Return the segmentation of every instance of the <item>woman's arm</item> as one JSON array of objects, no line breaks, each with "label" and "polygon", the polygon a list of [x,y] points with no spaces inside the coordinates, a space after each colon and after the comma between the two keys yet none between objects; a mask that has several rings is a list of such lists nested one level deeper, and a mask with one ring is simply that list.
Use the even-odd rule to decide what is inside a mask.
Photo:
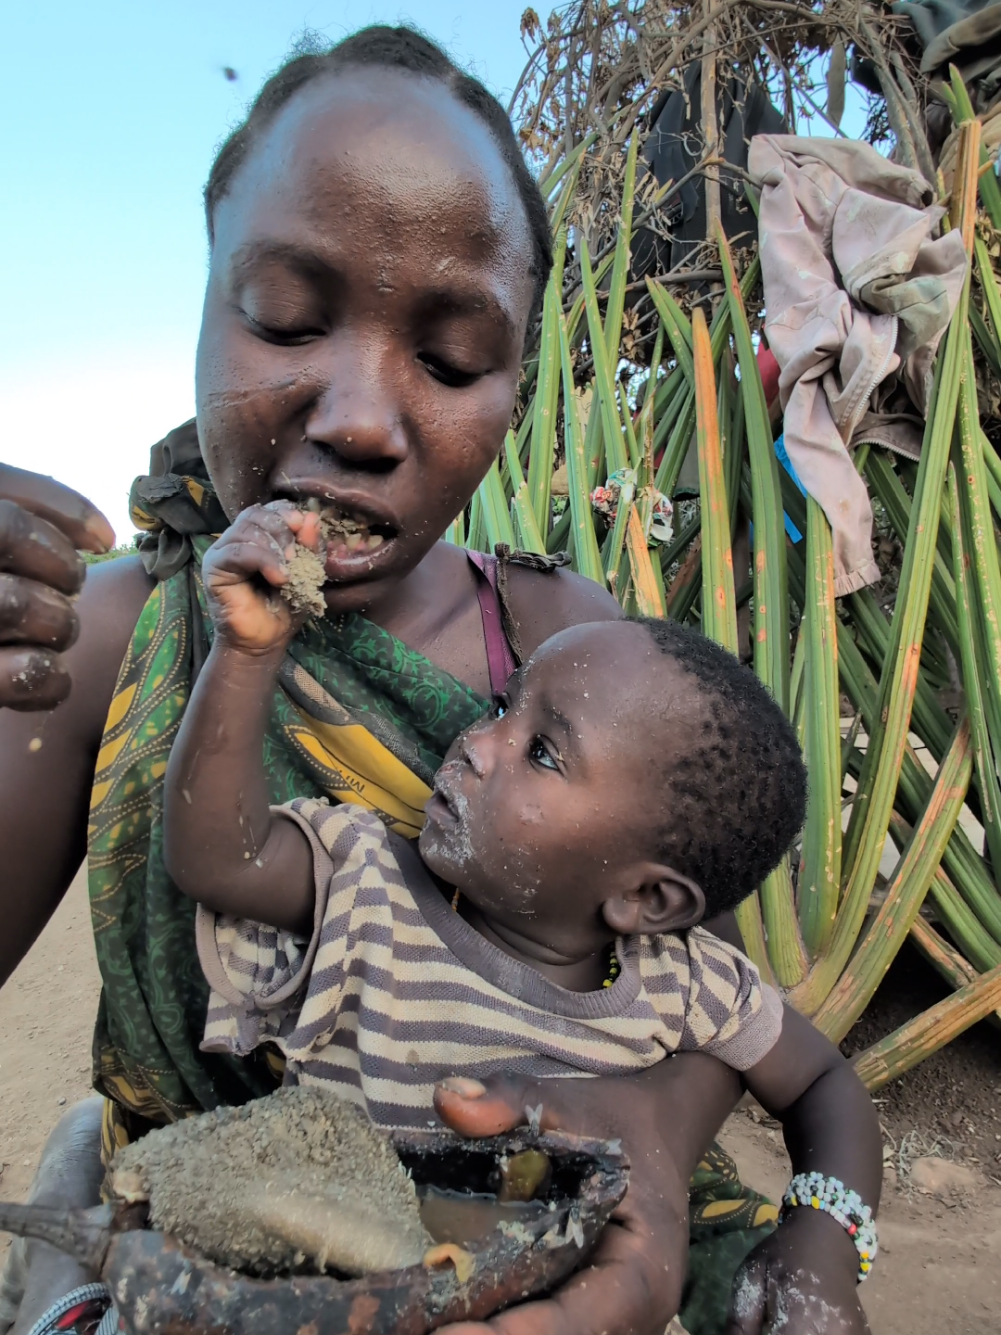
[{"label": "woman's arm", "polygon": [[91,568],[73,609],[80,631],[75,643],[59,656],[59,681],[72,688],[62,705],[35,713],[0,708],[0,846],[4,868],[0,878],[0,985],[7,979],[48,921],[85,857],[88,815],[95,762],[118,672],[151,585],[139,558],[124,557]]},{"label": "woman's arm", "polygon": [[243,513],[204,557],[203,579],[214,626],[213,645],[194,688],[169,759],[164,798],[164,862],[169,875],[182,892],[211,909],[294,931],[310,931],[315,900],[312,854],[306,837],[292,821],[272,817],[262,756],[265,732],[281,661],[299,622],[276,590],[288,579],[286,559],[306,518],[297,511],[255,507]]}]

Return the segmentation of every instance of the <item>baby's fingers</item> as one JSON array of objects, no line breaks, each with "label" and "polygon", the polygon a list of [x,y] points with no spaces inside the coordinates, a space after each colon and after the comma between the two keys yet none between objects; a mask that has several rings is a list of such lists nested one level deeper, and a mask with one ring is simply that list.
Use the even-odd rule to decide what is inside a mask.
[{"label": "baby's fingers", "polygon": [[318,550],[321,537],[320,516],[312,511],[296,509],[290,501],[279,500],[260,507],[260,513],[269,531],[278,536],[281,525],[301,544],[313,550]]},{"label": "baby's fingers", "polygon": [[274,538],[262,533],[218,543],[210,549],[205,558],[203,572],[206,583],[214,591],[252,580],[256,575],[275,587],[283,586],[289,579],[287,555]]}]

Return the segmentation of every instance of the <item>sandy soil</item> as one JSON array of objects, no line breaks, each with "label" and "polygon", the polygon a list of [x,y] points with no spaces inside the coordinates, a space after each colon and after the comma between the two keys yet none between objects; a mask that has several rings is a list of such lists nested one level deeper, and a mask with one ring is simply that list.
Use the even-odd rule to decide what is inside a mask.
[{"label": "sandy soil", "polygon": [[[2,1196],[20,1200],[30,1183],[33,1167],[47,1134],[69,1103],[89,1093],[91,1028],[99,989],[84,882],[80,877],[25,962],[0,994],[0,1148]],[[973,1163],[980,1184],[967,1198],[945,1202],[909,1191],[906,1177],[886,1191],[881,1219],[882,1258],[862,1291],[875,1335],[988,1335],[1001,1327],[1001,1188],[991,1177],[1000,1170],[986,1150],[996,1134],[979,1118],[970,1153],[955,1145],[951,1150]],[[723,1138],[748,1182],[774,1196],[780,1195],[789,1174],[779,1132],[741,1109],[729,1122]],[[991,1030],[956,1055],[968,1078],[958,1081],[942,1068],[936,1074],[955,1100],[958,1083],[995,1089],[1001,1037]],[[926,1138],[944,1130],[942,1107],[917,1107],[910,1097],[893,1099],[893,1150],[899,1142],[905,1112],[914,1118],[916,1134]],[[955,1136],[951,1110],[945,1114]]]}]

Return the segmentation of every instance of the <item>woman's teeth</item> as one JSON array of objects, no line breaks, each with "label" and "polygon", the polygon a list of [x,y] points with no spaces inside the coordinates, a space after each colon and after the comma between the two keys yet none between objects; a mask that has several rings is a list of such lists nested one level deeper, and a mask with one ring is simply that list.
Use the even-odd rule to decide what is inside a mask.
[{"label": "woman's teeth", "polygon": [[341,542],[334,538],[328,538],[328,551],[331,555],[338,556],[356,554],[362,551],[373,551],[380,547],[386,541],[382,534],[368,533],[366,529],[344,534]]},{"label": "woman's teeth", "polygon": [[367,520],[334,507],[323,506],[318,497],[308,497],[301,508],[320,515],[322,533],[327,545],[327,553],[331,558],[340,559],[366,552],[374,552],[388,540],[385,534],[371,531]]}]

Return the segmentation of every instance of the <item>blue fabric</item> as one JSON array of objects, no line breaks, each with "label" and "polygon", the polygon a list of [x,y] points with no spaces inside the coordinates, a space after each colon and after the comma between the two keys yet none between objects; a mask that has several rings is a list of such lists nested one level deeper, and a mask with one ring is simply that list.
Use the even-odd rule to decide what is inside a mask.
[{"label": "blue fabric", "polygon": [[[780,434],[774,443],[774,448],[778,460],[803,496],[808,495],[789,459],[784,443],[784,435]],[[793,544],[797,544],[802,540],[803,536],[788,515],[784,513],[784,523],[786,532]],[[749,526],[751,542],[753,546],[753,524]]]}]

